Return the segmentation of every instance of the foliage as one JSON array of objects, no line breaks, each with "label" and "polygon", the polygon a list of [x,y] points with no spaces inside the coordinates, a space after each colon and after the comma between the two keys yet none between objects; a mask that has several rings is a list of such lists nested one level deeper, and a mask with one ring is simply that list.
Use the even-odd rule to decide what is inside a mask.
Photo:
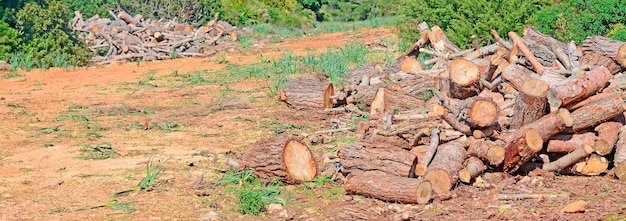
[{"label": "foliage", "polygon": [[11,27],[5,22],[2,20],[0,20],[0,60],[6,60],[11,56],[9,56],[13,50],[17,47],[19,43],[18,32],[17,30]]},{"label": "foliage", "polygon": [[480,43],[484,45],[492,41],[489,32],[492,28],[501,33],[507,33],[511,31],[521,32],[524,25],[531,19],[533,14],[545,4],[544,0],[534,0],[530,1],[520,0],[501,0],[497,1],[483,0],[423,0],[419,1],[403,0],[400,4],[400,13],[408,18],[408,22],[399,24],[400,30],[404,32],[414,32],[401,34],[406,40],[409,36],[411,42],[417,41],[416,24],[422,21],[426,21],[431,26],[440,26],[444,31],[449,39],[458,46],[462,48],[468,48],[471,44],[471,36],[476,35]]},{"label": "foliage", "polygon": [[77,159],[88,160],[101,160],[110,158],[118,154],[114,151],[110,143],[100,143],[94,146],[93,146],[85,144],[81,145],[83,146],[82,150],[86,155],[76,157]]},{"label": "foliage", "polygon": [[237,193],[238,199],[239,211],[243,214],[259,215],[260,213],[265,211],[265,204],[263,201],[263,197],[262,192],[258,190],[242,189]]},{"label": "foliage", "polygon": [[358,21],[376,17],[395,16],[397,11],[397,5],[393,2],[381,0],[297,0],[305,9],[308,9],[315,13],[315,17],[317,21]]},{"label": "foliage", "polygon": [[153,156],[151,156],[148,161],[147,163],[146,170],[146,177],[142,179],[142,180],[138,185],[138,191],[147,190],[148,190],[153,187],[155,181],[157,176],[160,174],[163,168],[161,164],[154,165],[153,160]]},{"label": "foliage", "polygon": [[565,41],[573,40],[579,43],[587,36],[602,35],[606,35],[619,40],[626,40],[626,32],[623,27],[626,22],[626,5],[620,0],[570,0],[566,1],[561,1],[553,6],[544,8],[538,11],[537,14],[533,20],[533,24],[539,28],[539,30],[560,40]]},{"label": "foliage", "polygon": [[[21,33],[20,37],[23,43],[19,48],[22,52],[32,53],[32,58],[39,68],[47,68],[56,65],[85,65],[91,57],[91,53],[79,40],[72,36],[72,33],[66,25],[69,20],[70,11],[68,7],[59,0],[45,0],[41,5],[34,2],[27,3],[24,7],[19,10],[16,15],[16,22]],[[67,63],[59,62],[57,57],[61,57],[69,61]],[[29,67],[19,67],[23,69]]]}]

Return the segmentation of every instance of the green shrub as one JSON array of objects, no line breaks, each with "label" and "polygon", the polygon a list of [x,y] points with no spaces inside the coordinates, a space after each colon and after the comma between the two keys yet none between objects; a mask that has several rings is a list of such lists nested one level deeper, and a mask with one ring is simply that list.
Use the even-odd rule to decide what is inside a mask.
[{"label": "green shrub", "polygon": [[[19,46],[20,51],[32,53],[32,59],[38,68],[45,68],[60,64],[66,65],[68,64],[81,66],[86,65],[92,54],[81,41],[72,36],[72,31],[68,28],[67,24],[71,15],[69,8],[59,0],[45,0],[42,5],[32,2],[28,3],[16,13],[16,19],[19,29],[22,34],[20,37],[23,44]],[[69,60],[66,62],[60,62],[58,57]]]},{"label": "green shrub", "polygon": [[9,27],[9,25],[5,22],[1,20],[0,21],[0,60],[5,60],[9,59],[11,53],[15,50],[19,43],[18,33],[16,29]]},{"label": "green shrub", "polygon": [[532,16],[543,5],[545,0],[534,0],[530,1],[522,0],[503,0],[499,1],[483,0],[422,0],[418,1],[404,0],[400,4],[400,13],[408,18],[407,22],[399,25],[402,37],[412,42],[416,41],[418,36],[416,28],[417,23],[425,21],[431,26],[440,26],[444,31],[449,39],[459,47],[464,48],[471,46],[471,36],[476,35],[480,43],[484,45],[492,42],[489,32],[492,28],[501,33],[507,33],[511,31],[521,32]]},{"label": "green shrub", "polygon": [[253,189],[242,189],[237,192],[239,209],[237,210],[243,214],[259,215],[260,213],[265,211],[265,204],[263,201],[263,192],[259,190]]},{"label": "green shrub", "polygon": [[571,0],[560,2],[550,7],[544,8],[538,11],[532,23],[541,31],[558,39],[564,41],[574,40],[578,43],[582,42],[586,36],[601,35],[609,35],[615,38],[619,38],[624,39],[623,34],[623,24],[626,23],[626,8],[621,0]]}]

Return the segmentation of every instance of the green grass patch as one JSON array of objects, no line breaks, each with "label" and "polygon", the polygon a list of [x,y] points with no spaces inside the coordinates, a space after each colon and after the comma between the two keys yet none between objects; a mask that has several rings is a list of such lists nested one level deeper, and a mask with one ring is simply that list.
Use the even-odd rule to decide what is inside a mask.
[{"label": "green grass patch", "polygon": [[279,38],[294,37],[298,37],[308,35],[318,35],[328,33],[351,31],[357,30],[361,28],[376,28],[384,26],[390,26],[399,22],[400,17],[379,17],[361,21],[345,22],[332,21],[320,22],[313,22],[312,27],[304,28],[290,28],[262,23],[251,25],[250,28],[254,31],[254,35],[259,36],[264,36],[271,35]]},{"label": "green grass patch", "polygon": [[82,147],[81,152],[83,152],[83,155],[74,157],[77,159],[86,160],[102,160],[110,158],[118,154],[112,147],[112,145],[108,143],[104,143],[95,144],[97,145],[93,146],[85,144],[81,145]]},{"label": "green grass patch", "polygon": [[266,211],[266,205],[272,203],[278,203],[286,205],[288,198],[284,199],[279,198],[282,192],[275,187],[280,186],[284,184],[278,180],[274,180],[267,185],[263,185],[257,178],[253,176],[253,170],[241,170],[243,171],[231,172],[224,177],[216,181],[213,187],[214,188],[220,185],[226,185],[225,191],[234,192],[237,197],[237,211],[243,214],[258,215]]},{"label": "green grass patch", "polygon": [[8,74],[5,74],[3,77],[6,79],[16,78],[21,77],[25,77],[25,75],[24,74],[16,73],[12,73]]},{"label": "green grass patch", "polygon": [[173,121],[164,121],[162,122],[156,123],[154,126],[155,129],[162,130],[170,132],[180,131],[183,129],[183,125],[177,122]]}]

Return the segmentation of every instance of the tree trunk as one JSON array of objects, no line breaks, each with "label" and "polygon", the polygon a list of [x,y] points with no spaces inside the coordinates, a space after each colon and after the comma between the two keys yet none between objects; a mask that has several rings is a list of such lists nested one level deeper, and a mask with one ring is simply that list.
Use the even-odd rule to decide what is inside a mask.
[{"label": "tree trunk", "polygon": [[462,59],[456,59],[451,62],[450,67],[450,93],[452,97],[460,99],[464,99],[478,94],[479,90],[479,86],[480,74],[477,65],[472,62],[468,60]]},{"label": "tree trunk", "polygon": [[601,54],[611,58],[614,60],[624,68],[626,67],[626,46],[625,42],[615,40],[601,36],[588,36],[583,42],[582,49],[583,47],[583,52],[593,52]]},{"label": "tree trunk", "polygon": [[286,183],[296,183],[302,181],[309,181],[315,178],[318,173],[318,164],[307,146],[296,139],[292,137],[282,136],[278,136],[272,138],[264,139],[257,142],[250,147],[243,159],[243,165],[245,169],[254,169],[254,173],[263,179],[270,180],[275,178]]},{"label": "tree trunk", "polygon": [[401,91],[395,91],[382,87],[376,92],[376,94],[370,108],[370,114],[375,115],[383,112],[387,112],[392,113],[398,111],[417,109],[421,108],[425,108],[425,102],[422,100],[412,96],[405,94]]},{"label": "tree trunk", "polygon": [[553,88],[548,95],[550,99],[554,99],[561,103],[561,107],[567,107],[574,103],[593,95],[607,85],[612,76],[608,70],[604,66],[599,66],[592,70],[585,73],[585,74],[559,86]]},{"label": "tree trunk", "polygon": [[332,107],[331,98],[334,92],[333,86],[328,82],[324,82],[317,79],[291,79],[283,88],[279,90],[280,99],[296,109],[320,109]]},{"label": "tree trunk", "polygon": [[547,105],[547,92],[549,88],[548,84],[540,80],[532,79],[524,83],[516,99],[514,113],[512,117],[510,128],[513,129],[517,129],[524,125],[531,123],[542,117],[548,112]]},{"label": "tree trunk", "polygon": [[428,37],[430,41],[431,46],[436,50],[443,53],[456,53],[461,51],[461,49],[459,48],[450,41],[449,41],[447,37],[443,31],[439,26],[433,26],[428,34]]},{"label": "tree trunk", "polygon": [[459,171],[459,178],[462,182],[466,183],[470,183],[472,179],[476,178],[478,176],[484,172],[487,168],[480,159],[479,159],[475,157],[470,157],[464,163],[465,167]]},{"label": "tree trunk", "polygon": [[492,166],[499,166],[503,161],[505,156],[505,152],[504,143],[500,143],[497,141],[493,141],[482,139],[469,138],[469,147],[467,150],[468,155],[477,157],[488,163]]},{"label": "tree trunk", "polygon": [[607,68],[610,72],[611,74],[615,74],[621,71],[622,68],[618,65],[615,61],[608,57],[598,53],[594,53],[590,52],[591,53],[586,53],[579,59],[580,65],[582,70],[591,70],[599,66],[603,66]]},{"label": "tree trunk", "polygon": [[572,126],[573,122],[573,116],[565,109],[562,108],[557,111],[551,113],[529,124],[525,125],[518,129],[513,131],[504,138],[507,143],[504,164],[504,170],[509,173],[515,172],[522,165],[535,156],[542,148],[543,142],[547,140],[552,136],[561,132]]},{"label": "tree trunk", "polygon": [[435,156],[429,165],[426,173],[422,179],[429,181],[432,185],[433,193],[440,194],[448,192],[458,180],[458,173],[462,168],[466,156],[465,149],[461,143],[453,141],[440,145]]},{"label": "tree trunk", "polygon": [[511,64],[507,66],[507,67],[502,73],[502,79],[509,83],[512,86],[517,90],[521,90],[525,82],[532,79],[532,77],[531,77],[533,73],[532,71],[520,65],[516,64]]},{"label": "tree trunk", "polygon": [[352,194],[356,194],[374,198],[389,202],[411,204],[427,204],[431,198],[432,188],[429,182],[423,180],[396,176],[376,171],[369,171],[365,172],[352,173],[347,176],[345,183],[343,186],[346,192]]},{"label": "tree trunk", "polygon": [[595,133],[589,132],[588,133],[576,134],[571,134],[563,136],[559,136],[557,135],[550,138],[547,148],[547,152],[556,153],[568,153],[573,151],[581,147],[585,144],[594,145],[594,143],[598,138]]},{"label": "tree trunk", "polygon": [[338,155],[343,161],[344,172],[349,173],[361,171],[378,171],[397,176],[408,177],[411,169],[412,163],[416,156],[410,152],[402,149],[402,148],[384,143],[368,140],[363,140],[344,147],[339,151]]},{"label": "tree trunk", "polygon": [[552,162],[544,162],[542,169],[550,172],[560,170],[574,164],[580,160],[586,158],[592,151],[593,153],[593,149],[590,144],[586,144],[582,146],[577,148],[573,151],[563,156],[557,160]]},{"label": "tree trunk", "polygon": [[[571,113],[573,118],[573,123],[570,131],[575,132],[583,131],[584,130],[600,123],[611,119],[618,115],[623,113],[626,109],[619,93],[614,93],[611,95],[597,100],[592,97],[587,99],[593,99],[593,101],[575,110]],[[598,94],[597,96],[603,96],[605,95]]]}]

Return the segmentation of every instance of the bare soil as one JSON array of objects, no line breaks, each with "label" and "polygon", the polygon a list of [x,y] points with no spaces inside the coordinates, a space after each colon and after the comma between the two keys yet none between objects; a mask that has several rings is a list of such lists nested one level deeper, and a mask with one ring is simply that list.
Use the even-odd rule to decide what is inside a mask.
[{"label": "bare soil", "polygon": [[[260,216],[241,215],[236,211],[236,196],[222,188],[193,189],[191,185],[201,177],[207,185],[223,176],[228,158],[239,159],[250,144],[260,139],[272,136],[284,125],[303,126],[290,133],[306,133],[327,128],[329,119],[342,117],[292,110],[271,95],[266,83],[260,80],[246,80],[227,84],[222,80],[209,79],[208,83],[189,85],[180,82],[185,74],[206,70],[212,74],[227,67],[226,63],[243,65],[258,62],[263,58],[276,58],[286,50],[301,55],[354,41],[363,42],[396,38],[390,29],[379,28],[288,39],[280,43],[254,43],[247,49],[240,48],[209,58],[190,58],[153,62],[127,63],[67,70],[62,69],[19,71],[24,77],[0,78],[0,206],[0,220],[211,220],[211,214],[218,214],[212,219],[231,220],[345,220],[366,219],[387,220],[398,219],[427,220],[595,220],[626,217],[626,185],[610,176],[590,177],[561,176],[545,177],[506,176],[493,182],[495,187],[484,189],[463,185],[456,186],[452,195],[424,206],[395,204],[356,196],[345,196],[339,182],[312,189],[304,185],[279,187],[289,199],[286,207],[287,217],[265,213]],[[157,188],[148,192],[140,192],[116,198],[114,193],[135,188],[145,176],[146,164],[151,156],[165,169],[157,178]],[[105,160],[81,160],[83,145],[95,146],[104,142],[110,144],[118,154]],[[546,194],[545,198],[514,201],[495,200],[493,196],[499,193],[527,193]],[[566,214],[558,212],[566,205],[577,200],[588,201],[585,213]],[[329,145],[318,145],[311,148],[320,156]]]}]

